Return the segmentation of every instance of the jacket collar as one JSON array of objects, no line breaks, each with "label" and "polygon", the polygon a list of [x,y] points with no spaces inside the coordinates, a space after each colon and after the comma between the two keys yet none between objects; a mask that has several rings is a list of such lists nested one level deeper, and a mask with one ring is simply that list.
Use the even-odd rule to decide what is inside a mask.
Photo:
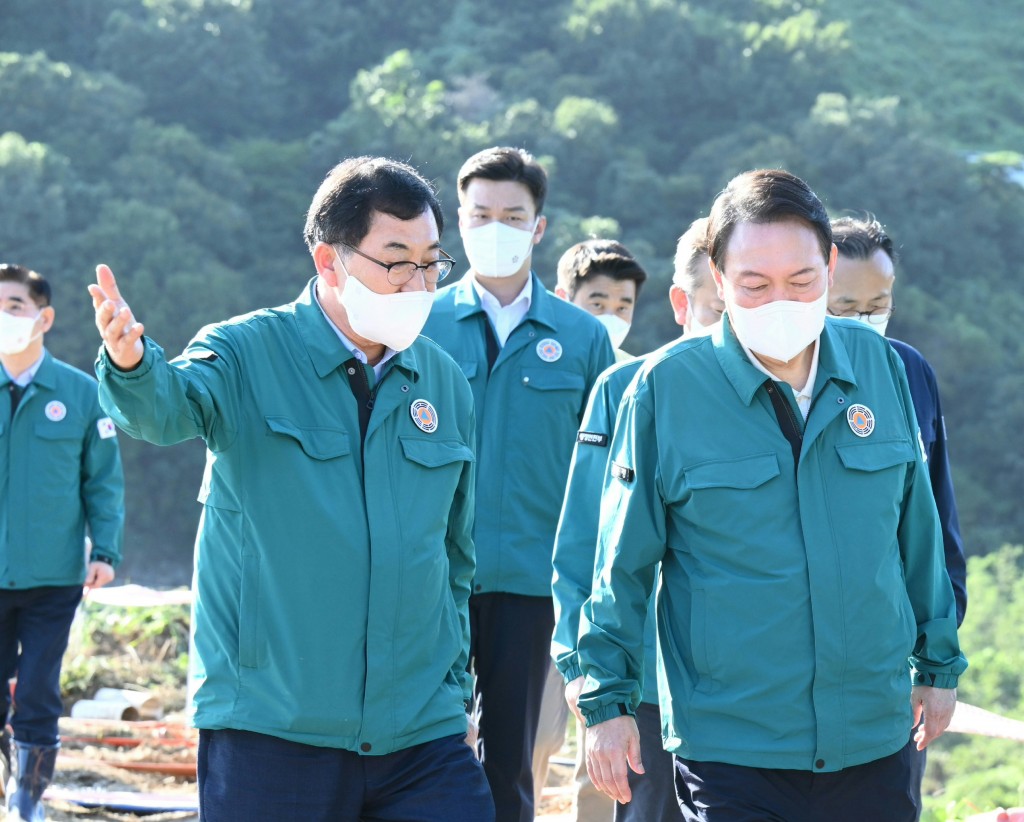
[{"label": "jacket collar", "polygon": [[[535,273],[531,271],[532,289],[531,303],[523,322],[529,320],[546,326],[553,331],[557,331],[557,322],[552,301],[560,299],[548,292]],[[473,286],[472,273],[466,273],[454,287],[454,315],[456,320],[463,320],[476,314],[484,312],[479,296]]]},{"label": "jacket collar", "polygon": [[[57,383],[58,367],[56,362],[50,353],[44,348],[42,361],[29,385],[36,385],[42,388],[52,389],[56,388]],[[0,388],[4,388],[12,382],[7,373],[6,369],[0,368]]]},{"label": "jacket collar", "polygon": [[[742,402],[747,405],[751,403],[757,391],[768,377],[751,363],[731,327],[728,314],[724,314],[721,322],[712,332],[713,345],[720,366]],[[831,379],[853,387],[857,384],[846,348],[827,319],[819,340],[818,370],[814,388],[815,397]]]},{"label": "jacket collar", "polygon": [[[288,307],[294,315],[299,335],[316,372],[321,378],[325,378],[336,370],[345,362],[352,358],[352,354],[343,344],[315,298],[314,292],[319,277],[313,277],[297,300]],[[400,368],[407,372],[414,381],[418,379],[419,372],[418,361],[415,351],[419,344],[415,341],[412,346],[396,354],[389,362],[394,367]]]}]

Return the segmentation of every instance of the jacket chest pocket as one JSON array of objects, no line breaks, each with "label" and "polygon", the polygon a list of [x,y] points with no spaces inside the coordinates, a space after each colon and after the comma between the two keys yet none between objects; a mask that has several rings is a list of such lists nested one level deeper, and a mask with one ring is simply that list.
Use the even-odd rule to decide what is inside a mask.
[{"label": "jacket chest pocket", "polygon": [[916,459],[916,446],[906,439],[836,445],[836,450],[842,469],[832,481],[839,484],[837,490],[840,499],[848,500],[856,507],[858,521],[866,528],[884,527],[885,531],[879,538],[885,537],[886,542],[893,542],[903,500],[908,468]]},{"label": "jacket chest pocket", "polygon": [[664,481],[670,504],[673,498],[682,499],[683,515],[693,526],[703,531],[727,531],[734,529],[738,512],[757,521],[778,503],[778,496],[762,488],[781,475],[777,454],[772,452],[728,459],[707,461],[683,469],[681,477],[665,477]]},{"label": "jacket chest pocket", "polygon": [[474,462],[475,458],[472,450],[460,440],[441,440],[407,435],[399,437],[408,472],[411,488],[415,489],[417,497],[428,496],[446,513],[449,509],[465,464]]},{"label": "jacket chest pocket", "polygon": [[554,425],[559,430],[563,429],[567,417],[578,418],[585,403],[586,382],[582,373],[561,369],[538,367],[522,367],[519,376],[523,409],[508,409],[513,412],[520,411],[526,413],[525,420],[528,425]]},{"label": "jacket chest pocket", "polygon": [[77,485],[84,437],[80,428],[70,426],[66,420],[61,422],[44,422],[36,423],[33,430],[35,441],[32,448],[33,456],[33,470],[56,480],[71,478]]},{"label": "jacket chest pocket", "polygon": [[908,464],[913,463],[916,458],[915,448],[910,441],[901,439],[866,443],[857,443],[835,446],[841,465],[846,469],[843,473],[844,485],[872,490],[872,496],[893,498],[899,503],[902,499]]},{"label": "jacket chest pocket", "polygon": [[348,432],[342,429],[330,427],[301,425],[288,418],[277,416],[268,416],[264,418],[270,431],[285,438],[282,443],[286,445],[290,443],[298,445],[306,456],[316,461],[326,461],[350,455],[351,451]]}]

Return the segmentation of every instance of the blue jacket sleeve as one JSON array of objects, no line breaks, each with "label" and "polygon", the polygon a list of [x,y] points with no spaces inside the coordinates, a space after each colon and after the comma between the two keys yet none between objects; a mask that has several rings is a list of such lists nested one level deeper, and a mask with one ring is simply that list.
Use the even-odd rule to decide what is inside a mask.
[{"label": "blue jacket sleeve", "polygon": [[962,540],[947,448],[946,432],[937,380],[934,370],[922,354],[910,345],[899,340],[889,339],[890,344],[904,363],[916,417],[921,431],[928,461],[929,476],[941,526],[946,567],[953,589],[956,606],[958,627],[963,622],[967,604],[965,551]]},{"label": "blue jacket sleeve", "polygon": [[928,450],[928,465],[932,488],[941,524],[946,567],[956,600],[957,626],[961,625],[965,616],[967,604],[966,575],[966,563],[947,449],[946,431],[936,379],[932,368],[925,361],[934,405],[935,437]]},{"label": "blue jacket sleeve", "polygon": [[[908,596],[916,618],[918,635],[910,660],[914,668],[914,683],[946,688],[955,688],[959,675],[967,668],[967,661],[961,654],[957,635],[956,610],[951,586],[940,549],[942,543],[939,523],[923,453],[918,452],[916,460],[908,468],[905,490],[897,536],[903,562]],[[908,425],[913,432],[919,429],[904,367],[898,356],[892,351],[891,357]]]}]

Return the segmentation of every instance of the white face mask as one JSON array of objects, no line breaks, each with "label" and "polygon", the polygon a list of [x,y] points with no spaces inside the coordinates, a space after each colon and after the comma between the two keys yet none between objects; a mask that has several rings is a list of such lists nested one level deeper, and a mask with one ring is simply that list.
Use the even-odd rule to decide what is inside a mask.
[{"label": "white face mask", "polygon": [[691,310],[689,315],[686,332],[687,336],[695,337],[704,335],[708,331],[708,326],[703,325],[697,318],[694,312]]},{"label": "white face mask", "polygon": [[33,317],[26,317],[16,316],[0,311],[0,354],[9,355],[20,353],[26,349],[32,341],[42,335],[42,330],[37,334],[33,333],[40,314]]},{"label": "white face mask", "polygon": [[819,298],[811,302],[779,300],[753,308],[744,308],[728,303],[727,311],[733,329],[741,343],[754,352],[776,360],[787,362],[805,349],[819,337],[824,327],[827,304],[827,288]]},{"label": "white face mask", "polygon": [[604,313],[606,314],[594,315],[597,320],[604,326],[610,338],[613,349],[620,348],[631,328],[631,324],[617,315]]},{"label": "white face mask", "polygon": [[381,344],[396,351],[404,350],[414,342],[425,324],[434,301],[434,292],[425,290],[380,294],[371,290],[349,273],[339,299],[346,311],[349,323],[353,331],[364,339]]},{"label": "white face mask", "polygon": [[871,322],[866,315],[858,315],[852,318],[865,325],[885,337],[885,335],[889,317],[887,317],[880,323]]},{"label": "white face mask", "polygon": [[511,276],[520,270],[532,252],[535,224],[526,230],[514,228],[498,221],[494,221],[481,226],[462,229],[463,246],[470,265],[474,271],[485,277],[502,278]]}]

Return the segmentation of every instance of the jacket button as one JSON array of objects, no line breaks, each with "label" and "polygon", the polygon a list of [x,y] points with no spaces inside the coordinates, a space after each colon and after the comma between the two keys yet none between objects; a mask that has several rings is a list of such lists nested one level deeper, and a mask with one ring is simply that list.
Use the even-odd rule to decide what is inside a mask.
[{"label": "jacket button", "polygon": [[524,377],[522,381],[524,385],[529,383],[529,377]]},{"label": "jacket button", "polygon": [[823,769],[825,766],[825,761],[821,759],[818,759],[815,763],[815,767],[818,769]]},{"label": "jacket button", "polygon": [[[474,590],[478,592],[482,590],[482,586],[481,584],[477,584],[474,586]],[[13,587],[13,583],[11,583],[12,585]]]},{"label": "jacket button", "polygon": [[347,369],[347,373],[351,376],[353,376],[356,372],[354,367],[350,367]]},{"label": "jacket button", "polygon": [[362,752],[368,752],[370,751],[372,747],[370,743],[366,742],[365,742],[360,745]]}]

